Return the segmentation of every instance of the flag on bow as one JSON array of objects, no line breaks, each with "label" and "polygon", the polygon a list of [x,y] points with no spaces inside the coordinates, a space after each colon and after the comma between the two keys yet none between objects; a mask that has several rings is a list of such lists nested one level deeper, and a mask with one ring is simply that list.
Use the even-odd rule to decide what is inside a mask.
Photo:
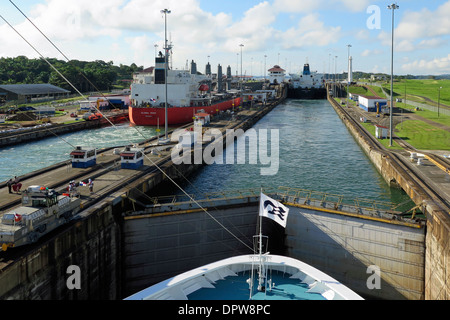
[{"label": "flag on bow", "polygon": [[259,214],[260,216],[269,218],[275,221],[286,229],[286,222],[289,211],[289,209],[279,202],[269,197],[262,193],[261,192],[260,199],[260,207]]}]

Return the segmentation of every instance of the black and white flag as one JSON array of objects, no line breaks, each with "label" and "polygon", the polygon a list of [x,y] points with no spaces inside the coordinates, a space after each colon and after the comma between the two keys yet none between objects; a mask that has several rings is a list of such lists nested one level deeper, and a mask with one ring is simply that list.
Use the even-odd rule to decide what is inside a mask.
[{"label": "black and white flag", "polygon": [[259,215],[265,217],[272,219],[285,228],[286,228],[286,222],[289,211],[289,209],[279,202],[270,198],[262,193],[261,192],[260,199],[260,206]]}]

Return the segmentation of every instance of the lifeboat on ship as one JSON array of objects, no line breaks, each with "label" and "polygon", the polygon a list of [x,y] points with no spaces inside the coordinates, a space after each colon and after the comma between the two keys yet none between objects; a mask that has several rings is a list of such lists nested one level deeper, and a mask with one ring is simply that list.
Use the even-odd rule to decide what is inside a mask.
[{"label": "lifeboat on ship", "polygon": [[209,90],[209,86],[206,84],[201,84],[198,90],[204,92],[210,91]]}]

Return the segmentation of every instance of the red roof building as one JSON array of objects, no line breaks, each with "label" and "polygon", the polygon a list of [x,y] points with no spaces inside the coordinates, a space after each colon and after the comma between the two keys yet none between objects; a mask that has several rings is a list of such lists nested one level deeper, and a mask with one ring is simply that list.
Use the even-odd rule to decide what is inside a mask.
[{"label": "red roof building", "polygon": [[270,83],[282,83],[285,79],[285,70],[280,67],[279,65],[275,65],[274,67],[268,70],[269,72],[269,77]]},{"label": "red roof building", "polygon": [[268,70],[271,73],[283,73],[286,71],[280,67],[281,66],[275,65],[274,67]]}]

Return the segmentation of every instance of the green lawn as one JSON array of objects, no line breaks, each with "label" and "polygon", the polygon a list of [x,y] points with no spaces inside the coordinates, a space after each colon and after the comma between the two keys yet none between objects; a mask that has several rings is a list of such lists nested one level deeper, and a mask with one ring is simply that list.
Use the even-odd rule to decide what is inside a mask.
[{"label": "green lawn", "polygon": [[450,132],[434,127],[424,122],[420,121],[412,120],[404,121],[401,125],[397,125],[395,129],[395,134],[413,146],[418,149],[427,150],[450,150]]},{"label": "green lawn", "polygon": [[[439,93],[440,90],[440,103],[450,105],[450,80],[419,79],[414,79],[410,80],[405,80],[394,82],[393,86],[394,92],[394,97],[404,99],[406,89],[406,98],[415,101],[422,103],[428,103],[420,96],[426,97],[436,102],[438,101]],[[384,83],[382,86],[388,94],[390,91],[390,83]],[[439,90],[440,86],[443,88]]]},{"label": "green lawn", "polygon": [[348,91],[353,94],[360,95],[366,95],[368,94],[368,90],[364,87],[362,87],[350,86]]},{"label": "green lawn", "polygon": [[[394,142],[396,141],[394,139],[393,141],[393,146],[391,147],[389,146],[390,142],[390,139],[388,138],[386,139],[377,139],[379,143],[380,143],[385,147],[388,149],[393,150],[400,150],[403,148]],[[375,126],[371,123],[359,123],[367,130],[371,133],[371,135],[375,137]]]},{"label": "green lawn", "polygon": [[[422,121],[408,120],[396,125],[395,134],[416,148],[424,150],[450,150],[450,132],[432,126]],[[423,95],[437,101],[437,92],[436,86],[441,86],[441,102],[446,103],[450,105],[450,101],[447,102],[447,97],[450,97],[450,80],[431,80],[405,80],[394,83],[394,93],[397,89],[397,97],[403,98],[400,92],[404,89],[406,83],[407,94]],[[420,110],[416,111],[415,107],[401,103],[396,103],[395,106],[416,114],[424,118],[450,127],[450,116],[440,113],[438,117],[437,112],[425,110]],[[371,94],[370,91],[360,87],[351,87],[349,91],[356,94]],[[385,139],[381,140],[377,140],[389,149],[402,149],[395,142],[395,138],[393,147],[389,147],[390,139]],[[375,129],[372,123],[364,123],[363,126],[375,137]],[[371,86],[373,90],[383,97],[381,87]],[[383,84],[386,90],[390,90],[390,84]]]},{"label": "green lawn", "polygon": [[433,121],[439,123],[443,124],[450,127],[450,116],[449,116],[445,114],[441,113],[440,112],[439,117],[437,112],[430,111],[425,109],[421,109],[417,111],[416,111],[414,106],[409,105],[402,103],[396,103],[395,106],[403,109],[418,115],[422,117]]},{"label": "green lawn", "polygon": [[370,88],[376,92],[378,96],[384,98],[386,97],[383,92],[381,88],[377,86],[369,86]]}]

